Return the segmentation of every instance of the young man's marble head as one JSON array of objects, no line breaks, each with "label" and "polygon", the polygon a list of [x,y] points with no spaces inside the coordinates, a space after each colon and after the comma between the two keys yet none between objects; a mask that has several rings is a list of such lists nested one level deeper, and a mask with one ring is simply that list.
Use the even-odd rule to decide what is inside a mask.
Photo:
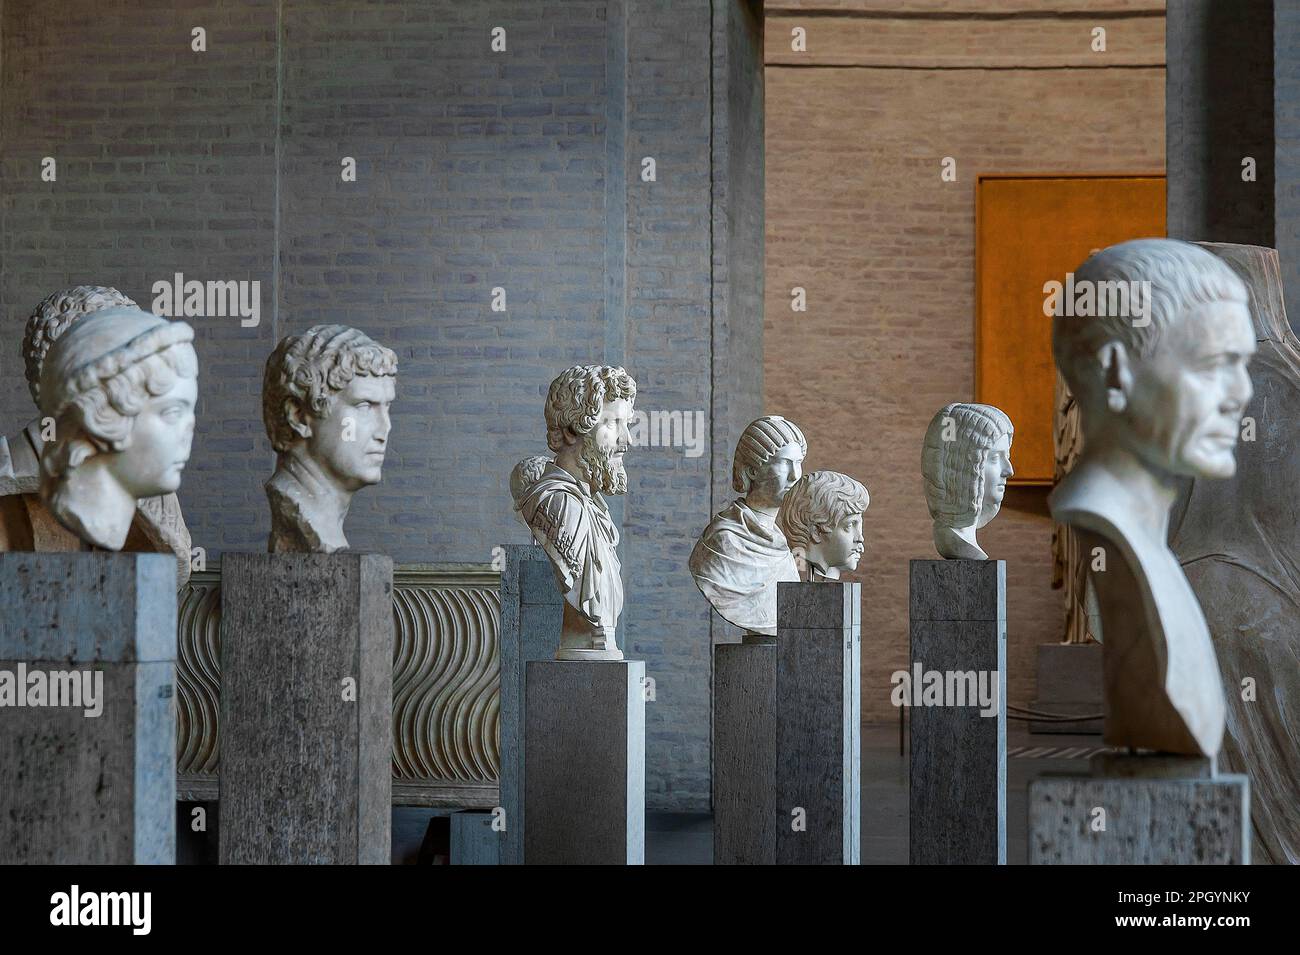
[{"label": "young man's marble head", "polygon": [[43,358],[37,392],[42,415],[54,419],[54,438],[43,446],[41,458],[41,496],[58,520],[89,543],[115,551],[123,546],[138,500],[176,491],[190,453],[195,421],[198,363],[193,346],[194,330],[184,322],[168,321],[129,305],[98,310],[73,322],[55,341]]},{"label": "young man's marble head", "polygon": [[732,478],[733,489],[742,495],[750,507],[774,514],[785,494],[801,477],[802,463],[807,453],[807,442],[801,430],[792,422],[782,417],[773,415],[756,419],[745,428],[738,442],[733,459]]},{"label": "young man's marble head", "polygon": [[287,456],[310,459],[324,480],[350,492],[380,482],[391,424],[389,413],[395,394],[397,356],[356,329],[338,325],[322,325],[283,339],[267,360],[263,388],[263,417],[268,436],[282,461]]},{"label": "young man's marble head", "polygon": [[784,496],[776,521],[795,556],[811,566],[810,578],[838,579],[842,573],[856,570],[864,550],[862,519],[869,504],[869,495],[865,486],[844,474],[832,471],[815,471],[804,475]]},{"label": "young man's marble head", "polygon": [[549,448],[556,453],[556,465],[579,474],[593,491],[620,495],[627,491],[627,477],[622,458],[630,446],[629,424],[636,395],[636,385],[631,376],[621,367],[587,365],[570,367],[555,378],[549,387],[544,410]]},{"label": "young man's marble head", "polygon": [[1113,245],[1095,254],[1075,271],[1075,283],[1149,283],[1149,308],[1141,315],[1056,316],[1053,321],[1053,351],[1056,363],[1079,404],[1085,451],[1090,443],[1116,442],[1138,457],[1148,468],[1171,475],[1229,477],[1236,471],[1235,450],[1242,414],[1253,392],[1246,366],[1256,347],[1245,285],[1220,258],[1190,243],[1166,239],[1140,239]]},{"label": "young man's marble head", "polygon": [[115,288],[102,286],[80,285],[50,294],[37,305],[27,322],[22,347],[27,383],[34,403],[40,405],[40,381],[44,360],[55,340],[75,322],[86,315],[100,310],[127,306],[135,307],[136,303]]},{"label": "young man's marble head", "polygon": [[1015,429],[1007,415],[991,405],[968,403],[951,403],[937,412],[928,426],[923,443],[922,466],[927,506],[934,525],[936,546],[943,557],[981,559],[985,557],[976,544],[974,532],[989,523],[997,514],[1004,496],[1007,481],[1014,473],[1009,457]]}]

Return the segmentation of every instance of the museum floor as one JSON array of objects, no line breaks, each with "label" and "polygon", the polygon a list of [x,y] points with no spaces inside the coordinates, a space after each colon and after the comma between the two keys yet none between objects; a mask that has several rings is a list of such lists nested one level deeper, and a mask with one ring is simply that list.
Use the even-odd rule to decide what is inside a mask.
[{"label": "museum floor", "polygon": [[[907,757],[899,754],[897,724],[867,724],[862,730],[862,864],[907,864],[908,855],[908,798]],[[1026,792],[1029,781],[1044,773],[1086,771],[1088,757],[1103,746],[1100,736],[1031,735],[1023,725],[1012,722],[1008,729],[1008,863],[1027,864],[1026,825]],[[647,814],[646,864],[710,864],[712,855],[711,815],[704,813],[651,812]],[[396,810],[394,815],[393,842],[394,863],[417,861],[429,814],[421,810]]]}]

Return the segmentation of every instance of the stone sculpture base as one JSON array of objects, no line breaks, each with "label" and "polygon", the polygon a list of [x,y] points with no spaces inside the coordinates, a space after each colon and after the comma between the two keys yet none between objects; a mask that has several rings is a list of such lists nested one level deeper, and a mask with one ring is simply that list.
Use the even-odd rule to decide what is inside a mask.
[{"label": "stone sculpture base", "polygon": [[1133,865],[1250,864],[1250,787],[1247,775],[1210,775],[1208,760],[1137,755],[1093,759],[1091,776],[1045,776],[1030,783],[1028,798],[1029,832],[1029,860],[1031,864],[1114,864]]},{"label": "stone sculpture base", "polygon": [[714,864],[858,864],[860,857],[860,583],[778,583],[778,636],[714,647]]},{"label": "stone sculpture base", "polygon": [[523,865],[523,837],[526,814],[524,804],[524,755],[525,667],[529,661],[553,659],[562,626],[565,602],[556,585],[553,569],[541,546],[530,545],[503,545],[504,564],[500,585],[500,779],[500,803],[505,812],[505,830],[501,847],[501,864]]},{"label": "stone sculpture base", "polygon": [[548,660],[527,662],[526,671],[524,798],[528,810],[524,823],[524,861],[529,864],[644,864],[645,819],[644,741],[645,737],[645,662],[623,661],[596,663]]},{"label": "stone sculpture base", "polygon": [[1037,696],[1030,705],[1033,710],[1059,716],[1094,717],[1090,719],[1052,721],[1030,720],[1030,733],[1102,735],[1103,728],[1104,694],[1102,659],[1103,649],[1101,644],[1040,644],[1037,649]]},{"label": "stone sculpture base", "polygon": [[[176,561],[167,554],[76,553],[0,553],[0,768],[0,864],[174,864],[176,855],[175,738]],[[90,674],[90,690],[101,712],[87,716],[84,674]],[[44,686],[44,696],[34,695],[37,686]],[[51,706],[55,701],[82,705]]]},{"label": "stone sculpture base", "polygon": [[489,812],[457,812],[450,815],[450,865],[500,865],[504,831],[493,828],[494,814]]},{"label": "stone sculpture base", "polygon": [[389,864],[391,847],[392,665],[394,630],[391,559],[386,556],[343,552],[332,554],[227,554],[222,559],[220,864]]},{"label": "stone sculpture base", "polygon": [[[913,705],[909,717],[910,727],[909,856],[911,864],[1006,864],[1006,645],[1005,562],[989,560],[911,560],[910,565],[910,680],[919,672],[935,671],[943,678],[943,699],[940,705]],[[996,715],[983,716],[978,702],[970,700],[970,687],[978,687],[981,673],[996,679]],[[923,695],[925,680],[920,687],[912,686],[909,699]]]}]

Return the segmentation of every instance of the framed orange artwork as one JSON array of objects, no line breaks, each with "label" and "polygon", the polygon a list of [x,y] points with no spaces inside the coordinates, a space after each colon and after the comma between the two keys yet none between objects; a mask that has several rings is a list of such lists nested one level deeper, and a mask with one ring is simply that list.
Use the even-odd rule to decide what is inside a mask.
[{"label": "framed orange artwork", "polygon": [[1009,415],[1015,427],[1012,484],[1049,485],[1053,482],[1053,426],[1055,370],[1051,355],[1051,319],[1044,314],[1045,282],[1062,281],[1096,249],[1134,238],[1166,235],[1164,175],[979,175],[976,182],[976,264],[975,381],[976,401],[996,405]]}]

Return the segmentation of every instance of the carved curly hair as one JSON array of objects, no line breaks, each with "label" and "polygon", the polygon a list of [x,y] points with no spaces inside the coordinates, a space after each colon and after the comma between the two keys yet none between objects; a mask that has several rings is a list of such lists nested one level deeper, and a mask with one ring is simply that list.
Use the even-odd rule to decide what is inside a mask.
[{"label": "carved curly hair", "polygon": [[300,437],[291,427],[285,406],[292,401],[303,411],[318,419],[328,418],[336,394],[347,387],[354,376],[396,376],[397,358],[395,353],[354,328],[338,325],[321,325],[310,328],[303,334],[283,338],[266,361],[262,394],[264,424],[272,445],[277,452],[287,451]]},{"label": "carved curly hair", "polygon": [[95,311],[113,307],[136,306],[135,302],[115,288],[102,286],[81,285],[52,293],[39,303],[27,321],[22,349],[28,386],[34,403],[40,405],[40,376],[45,357],[54,341],[76,320]]},{"label": "carved curly hair", "polygon": [[636,394],[636,383],[622,367],[594,365],[579,365],[567,369],[554,379],[549,388],[545,406],[548,447],[557,453],[565,447],[564,435],[566,431],[580,436],[593,429],[606,401],[623,399],[634,402]]},{"label": "carved curly hair", "polygon": [[850,515],[863,513],[869,505],[869,494],[866,487],[854,479],[838,472],[822,470],[805,474],[786,494],[782,501],[776,520],[792,551],[802,550],[806,552],[811,544],[822,542],[837,524]]}]

